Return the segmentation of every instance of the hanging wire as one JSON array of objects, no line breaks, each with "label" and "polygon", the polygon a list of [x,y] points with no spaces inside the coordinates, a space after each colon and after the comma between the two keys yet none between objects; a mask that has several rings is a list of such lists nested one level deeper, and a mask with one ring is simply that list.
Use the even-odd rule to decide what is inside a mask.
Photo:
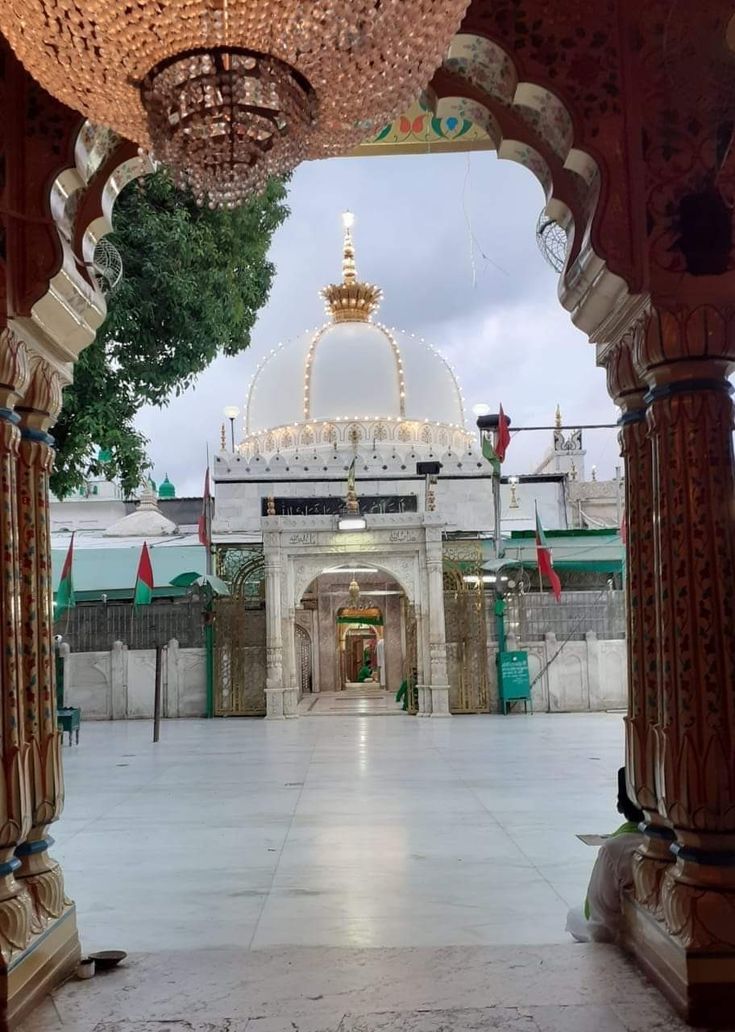
[{"label": "hanging wire", "polygon": [[474,289],[477,282],[477,270],[475,260],[475,250],[478,251],[483,260],[505,275],[510,278],[510,273],[486,254],[476,238],[473,228],[470,209],[468,203],[468,195],[470,186],[471,162],[471,154],[467,151],[466,158],[466,167],[463,188],[462,201],[463,211],[467,228],[470,251],[470,264],[472,272],[472,284]]}]

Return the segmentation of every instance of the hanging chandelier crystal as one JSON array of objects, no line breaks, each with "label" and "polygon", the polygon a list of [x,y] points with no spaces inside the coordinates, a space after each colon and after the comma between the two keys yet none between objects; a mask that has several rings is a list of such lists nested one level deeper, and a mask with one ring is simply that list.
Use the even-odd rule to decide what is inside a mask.
[{"label": "hanging chandelier crystal", "polygon": [[0,29],[31,74],[51,93],[95,122],[108,125],[170,166],[178,183],[190,187],[199,203],[232,207],[264,186],[271,175],[287,172],[303,160],[348,152],[406,107],[427,84],[461,22],[469,0],[131,0],[122,6],[106,0],[1,0]]}]

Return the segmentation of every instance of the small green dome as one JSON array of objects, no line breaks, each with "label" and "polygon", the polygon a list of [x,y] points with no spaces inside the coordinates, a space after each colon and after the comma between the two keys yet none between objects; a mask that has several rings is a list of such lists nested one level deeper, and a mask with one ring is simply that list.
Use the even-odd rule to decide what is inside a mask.
[{"label": "small green dome", "polygon": [[176,493],[175,486],[170,481],[167,474],[162,482],[161,482],[158,493],[159,499],[172,499],[176,497]]},{"label": "small green dome", "polygon": [[98,451],[97,461],[101,463],[108,463],[112,461],[112,453],[110,449],[102,448]]}]

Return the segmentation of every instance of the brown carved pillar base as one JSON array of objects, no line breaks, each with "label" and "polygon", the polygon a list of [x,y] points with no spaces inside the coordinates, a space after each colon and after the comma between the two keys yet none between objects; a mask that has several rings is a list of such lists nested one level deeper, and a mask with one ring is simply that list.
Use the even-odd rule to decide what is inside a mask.
[{"label": "brown carved pillar base", "polygon": [[[654,547],[653,584],[658,710],[653,736],[655,802],[659,819],[636,867],[636,899],[626,902],[626,944],[690,1022],[713,1028],[731,1028],[735,1011],[735,599],[735,464],[732,441],[733,411],[728,375],[735,364],[735,310],[711,305],[655,309],[640,327],[635,340],[636,366],[649,387],[646,397],[648,437],[651,446],[652,516]],[[676,862],[666,865],[666,833],[674,835],[669,849]]]},{"label": "brown carved pillar base", "polygon": [[43,362],[34,362],[30,385],[18,410],[21,416],[21,440],[18,470],[18,515],[20,555],[22,626],[21,630],[25,736],[30,750],[30,786],[32,825],[26,841],[18,848],[16,855],[21,862],[19,878],[32,896],[37,923],[42,927],[62,915],[66,906],[61,866],[47,854],[52,841],[48,828],[60,815],[63,804],[63,780],[61,758],[61,736],[57,728],[52,637],[53,630],[49,509],[49,480],[53,459],[53,441],[44,428],[56,415],[62,398],[56,375]]},{"label": "brown carved pillar base", "polygon": [[661,884],[665,873],[674,861],[670,848],[674,835],[659,809],[656,776],[658,749],[657,730],[660,717],[660,690],[657,667],[653,465],[652,449],[646,423],[646,386],[635,367],[633,332],[606,353],[605,360],[609,393],[622,411],[619,437],[625,469],[626,574],[625,579],[628,657],[628,713],[626,717],[626,767],[629,793],[644,812],[645,843],[634,859],[634,888],[636,901],[657,917],[662,917]]},{"label": "brown carved pillar base", "polygon": [[47,434],[61,407],[61,389],[57,374],[43,361],[36,358],[31,360],[30,383],[15,408],[20,418],[20,443],[17,473],[17,508],[21,614],[20,639],[23,730],[28,756],[28,793],[31,824],[25,839],[16,847],[17,880],[32,907],[33,930],[36,935],[18,964],[8,974],[9,1009],[23,1012],[77,962],[80,952],[73,904],[65,897],[62,867],[48,853],[53,842],[48,829],[59,818],[63,805],[63,782],[60,734],[56,725],[55,667],[53,660],[53,635],[49,496],[49,480],[53,459],[53,439]]}]

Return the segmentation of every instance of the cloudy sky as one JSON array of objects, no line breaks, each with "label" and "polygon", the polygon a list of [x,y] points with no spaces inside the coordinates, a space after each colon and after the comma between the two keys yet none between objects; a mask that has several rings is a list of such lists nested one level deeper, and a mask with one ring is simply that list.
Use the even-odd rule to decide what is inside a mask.
[{"label": "cloudy sky", "polygon": [[[272,346],[323,323],[323,306],[317,292],[325,284],[339,279],[342,231],[340,213],[349,208],[357,217],[354,231],[359,276],[384,288],[379,320],[418,334],[435,344],[455,367],[465,392],[469,421],[474,403],[502,404],[517,427],[551,423],[558,402],[566,425],[615,422],[616,412],[606,392],[604,373],[594,365],[594,349],[572,323],[556,298],[557,276],[538,251],[534,228],[544,200],[539,183],[523,167],[486,153],[335,159],[301,165],[291,181],[289,201],[292,214],[274,237],[271,255],[277,271],[268,305],[262,311],[249,349],[236,358],[216,360],[191,389],[164,408],[144,408],[137,423],[149,439],[156,480],[168,473],[180,496],[201,492],[206,448],[217,449],[224,405],[244,406],[245,391],[257,363]],[[523,433],[514,437],[503,472],[528,473],[540,461],[549,443],[550,433]],[[595,462],[601,478],[611,476],[619,460],[615,430],[585,431],[588,469]]]}]

